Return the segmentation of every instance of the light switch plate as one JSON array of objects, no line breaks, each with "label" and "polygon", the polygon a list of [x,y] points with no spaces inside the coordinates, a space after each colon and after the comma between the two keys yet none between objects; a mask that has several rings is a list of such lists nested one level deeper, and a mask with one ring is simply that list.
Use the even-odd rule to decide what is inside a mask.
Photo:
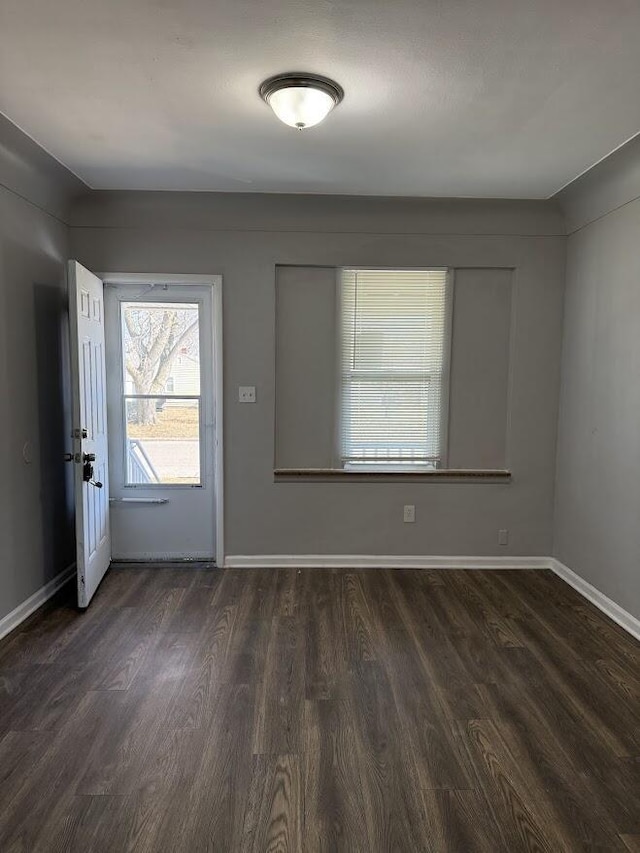
[{"label": "light switch plate", "polygon": [[238,399],[240,403],[256,403],[256,386],[239,386],[238,393]]}]

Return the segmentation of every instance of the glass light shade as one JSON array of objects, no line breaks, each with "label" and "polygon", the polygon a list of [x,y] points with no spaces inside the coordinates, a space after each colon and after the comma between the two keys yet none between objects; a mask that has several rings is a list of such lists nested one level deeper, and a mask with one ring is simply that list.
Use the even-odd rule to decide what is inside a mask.
[{"label": "glass light shade", "polygon": [[335,99],[327,92],[307,86],[293,86],[279,89],[271,93],[268,98],[268,102],[276,115],[282,122],[290,126],[302,129],[316,125],[324,119],[335,106]]}]

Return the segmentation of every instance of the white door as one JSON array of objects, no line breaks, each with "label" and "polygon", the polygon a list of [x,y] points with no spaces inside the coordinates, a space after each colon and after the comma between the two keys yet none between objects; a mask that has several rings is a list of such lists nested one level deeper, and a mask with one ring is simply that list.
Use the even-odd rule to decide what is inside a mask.
[{"label": "white door", "polygon": [[109,513],[108,453],[103,282],[75,261],[69,261],[68,266],[73,412],[73,458],[75,473],[75,496],[78,606],[86,609],[110,564],[111,552]]},{"label": "white door", "polygon": [[125,284],[107,281],[105,292],[110,460],[112,559],[129,561],[216,560],[215,468],[215,383],[211,286],[161,283]]}]

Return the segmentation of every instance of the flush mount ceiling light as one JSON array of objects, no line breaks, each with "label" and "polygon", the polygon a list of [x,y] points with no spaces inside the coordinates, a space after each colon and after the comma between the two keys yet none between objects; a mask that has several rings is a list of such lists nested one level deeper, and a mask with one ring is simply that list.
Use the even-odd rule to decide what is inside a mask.
[{"label": "flush mount ceiling light", "polygon": [[281,121],[290,126],[301,130],[315,125],[322,121],[336,105],[340,103],[344,96],[344,92],[341,86],[330,79],[315,75],[297,73],[279,75],[269,78],[262,83],[259,89],[259,94]]}]

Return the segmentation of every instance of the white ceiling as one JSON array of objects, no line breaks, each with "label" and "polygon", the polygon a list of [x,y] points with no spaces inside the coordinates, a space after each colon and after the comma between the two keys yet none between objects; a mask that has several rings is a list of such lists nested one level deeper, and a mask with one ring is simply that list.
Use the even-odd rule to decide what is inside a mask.
[{"label": "white ceiling", "polygon": [[[640,4],[635,0],[55,0],[2,0],[0,7],[0,110],[93,188],[340,193],[420,196],[547,197],[640,131]],[[300,133],[280,123],[256,94],[260,81],[273,73],[302,70],[329,75],[345,87],[345,100],[323,124]]]}]

